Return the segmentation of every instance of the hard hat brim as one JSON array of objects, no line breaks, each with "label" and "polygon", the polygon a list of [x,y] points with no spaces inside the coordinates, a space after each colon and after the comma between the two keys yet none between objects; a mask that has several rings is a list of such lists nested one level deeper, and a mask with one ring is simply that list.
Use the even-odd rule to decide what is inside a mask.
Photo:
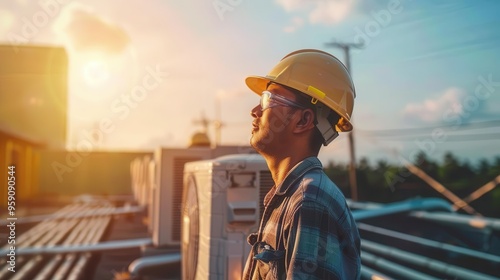
[{"label": "hard hat brim", "polygon": [[[275,82],[273,81],[275,80],[267,77],[257,76],[248,76],[245,80],[246,85],[255,93],[259,95],[259,96],[262,95],[262,92],[267,89],[267,85],[271,82]],[[346,132],[352,131],[353,128],[352,123],[337,110],[333,110],[341,116],[341,118],[339,122],[336,126],[337,131]]]},{"label": "hard hat brim", "polygon": [[273,81],[274,80],[265,77],[259,76],[250,76],[245,79],[245,81],[246,85],[254,92],[260,96],[265,89],[266,91],[268,83]]}]

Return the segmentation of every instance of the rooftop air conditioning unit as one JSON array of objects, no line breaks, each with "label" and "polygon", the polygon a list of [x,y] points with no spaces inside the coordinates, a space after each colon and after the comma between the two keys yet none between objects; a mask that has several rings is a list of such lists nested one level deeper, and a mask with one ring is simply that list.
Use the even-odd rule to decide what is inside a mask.
[{"label": "rooftop air conditioning unit", "polygon": [[150,213],[147,224],[149,233],[152,233],[154,229],[154,225],[153,221],[154,221],[156,217],[154,216],[157,214],[153,207],[155,205],[152,203],[158,192],[158,189],[155,176],[156,176],[156,164],[153,158],[149,163],[148,170],[148,188],[149,188],[146,206],[147,206],[147,213]]},{"label": "rooftop air conditioning unit", "polygon": [[182,269],[183,279],[240,279],[246,259],[251,248],[245,240],[248,234],[257,230],[260,216],[263,211],[263,198],[274,184],[270,173],[264,160],[260,155],[252,154],[241,154],[221,157],[211,160],[193,162],[186,164],[184,174],[184,192],[182,208]]},{"label": "rooftop air conditioning unit", "polygon": [[151,160],[151,156],[146,155],[135,158],[131,163],[130,166],[131,181],[133,194],[135,199],[139,205],[144,206],[148,203],[150,189],[150,185],[148,181],[148,171]]},{"label": "rooftop air conditioning unit", "polygon": [[211,158],[211,150],[208,146],[203,148],[175,149],[169,149],[161,148],[155,151],[154,157],[155,165],[155,181],[149,216],[152,226],[152,235],[153,243],[156,247],[180,245],[181,213],[180,215],[181,210],[183,183],[183,176],[184,164],[188,162],[201,160]]},{"label": "rooftop air conditioning unit", "polygon": [[154,156],[154,181],[151,185],[152,189],[148,206],[148,216],[150,223],[149,229],[152,233],[153,243],[155,247],[175,246],[180,246],[181,222],[181,207],[183,187],[183,181],[184,165],[188,162],[211,159],[216,157],[230,154],[245,153],[255,153],[254,149],[248,146],[218,146],[213,148],[209,147],[195,147],[183,149],[165,148],[160,148],[155,151]]}]

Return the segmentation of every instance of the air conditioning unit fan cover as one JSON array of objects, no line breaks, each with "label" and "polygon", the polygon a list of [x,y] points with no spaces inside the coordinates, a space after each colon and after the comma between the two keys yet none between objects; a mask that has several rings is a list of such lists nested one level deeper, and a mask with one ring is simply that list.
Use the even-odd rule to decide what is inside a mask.
[{"label": "air conditioning unit fan cover", "polygon": [[240,279],[246,258],[250,250],[250,246],[246,242],[246,235],[257,230],[260,216],[263,197],[272,186],[273,182],[265,161],[260,155],[252,154],[241,154],[220,157],[215,159],[186,163],[184,171],[184,192],[181,215],[182,223],[182,267],[183,279]]}]

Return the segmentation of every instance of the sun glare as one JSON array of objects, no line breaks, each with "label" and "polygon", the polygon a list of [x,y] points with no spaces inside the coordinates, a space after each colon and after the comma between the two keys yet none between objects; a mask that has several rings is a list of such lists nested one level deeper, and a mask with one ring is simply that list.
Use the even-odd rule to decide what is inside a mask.
[{"label": "sun glare", "polygon": [[136,69],[135,57],[129,53],[125,53],[114,55],[106,55],[102,53],[92,53],[90,54],[80,54],[74,58],[74,67],[78,70],[74,72],[74,91],[76,95],[83,99],[98,102],[111,98],[123,92],[126,92],[130,86],[135,81]]},{"label": "sun glare", "polygon": [[110,79],[110,71],[108,63],[98,60],[92,60],[83,65],[83,77],[86,84],[91,87],[94,87],[102,85]]}]

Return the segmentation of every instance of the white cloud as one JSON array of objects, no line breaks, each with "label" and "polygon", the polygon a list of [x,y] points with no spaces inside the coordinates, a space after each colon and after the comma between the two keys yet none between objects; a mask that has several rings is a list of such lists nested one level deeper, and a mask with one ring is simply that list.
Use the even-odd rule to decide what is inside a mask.
[{"label": "white cloud", "polygon": [[[286,12],[293,12],[307,10],[308,14],[309,22],[313,24],[334,24],[343,21],[354,9],[358,0],[288,0],[275,0]],[[293,27],[287,27],[284,31],[291,30],[296,30]]]},{"label": "white cloud", "polygon": [[355,0],[332,0],[328,1],[317,1],[314,9],[309,15],[309,19],[311,23],[315,24],[320,23],[329,24],[333,24],[338,23],[342,21],[350,14],[353,9],[355,5]]},{"label": "white cloud", "polygon": [[296,31],[298,29],[304,25],[304,21],[303,18],[299,17],[294,17],[289,25],[284,28],[284,31],[287,33],[292,33]]},{"label": "white cloud", "polygon": [[285,11],[289,12],[298,10],[298,9],[302,8],[307,5],[307,0],[276,0],[277,3],[285,9]]},{"label": "white cloud", "polygon": [[404,116],[410,119],[414,119],[419,120],[430,123],[442,121],[443,117],[443,112],[449,111],[450,109],[459,114],[461,113],[463,109],[461,103],[461,101],[465,95],[465,93],[461,88],[452,87],[447,89],[440,94],[434,99],[427,99],[419,103],[413,103],[407,104],[403,111]]},{"label": "white cloud", "polygon": [[103,51],[109,53],[118,53],[125,49],[129,43],[130,39],[124,29],[110,21],[98,15],[89,9],[81,5],[70,5],[63,10],[60,16],[54,25],[55,32],[68,41],[75,50],[80,51]]}]

